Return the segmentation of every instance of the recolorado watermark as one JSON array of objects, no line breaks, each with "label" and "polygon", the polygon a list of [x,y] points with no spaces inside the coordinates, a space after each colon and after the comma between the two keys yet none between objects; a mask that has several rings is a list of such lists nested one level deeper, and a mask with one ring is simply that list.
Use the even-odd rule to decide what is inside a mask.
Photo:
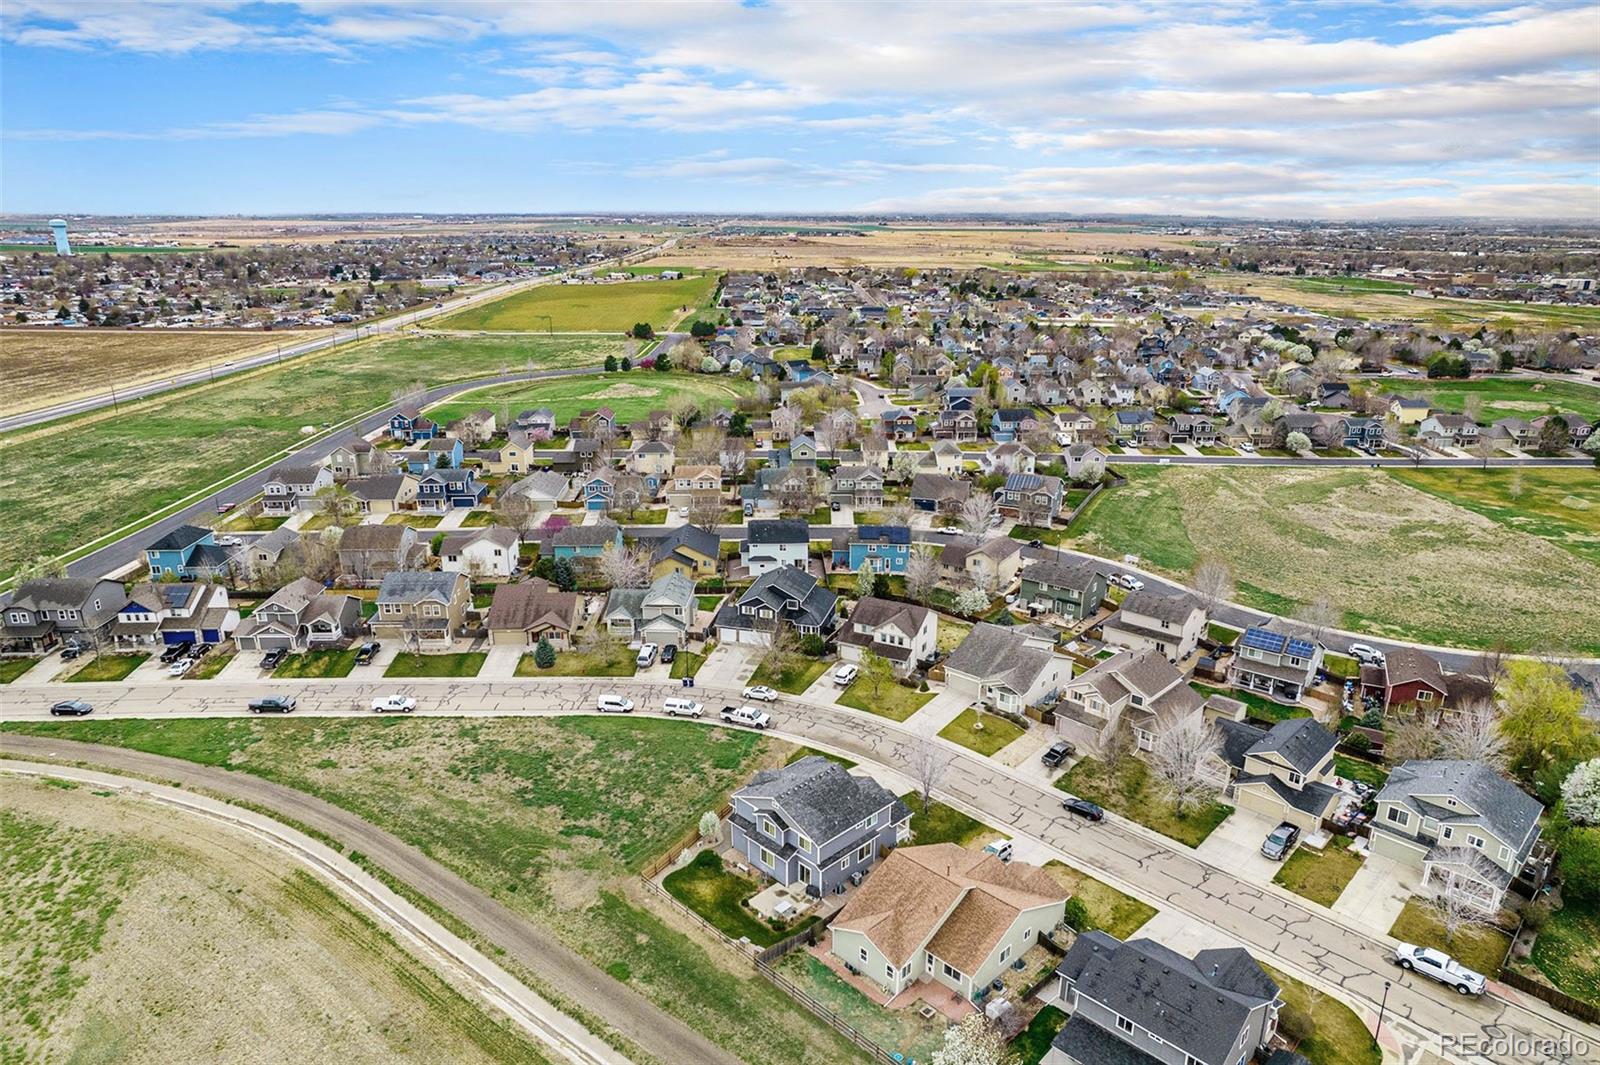
[{"label": "recolorado watermark", "polygon": [[1552,1037],[1533,1036],[1521,1033],[1490,1034],[1477,1032],[1462,1034],[1440,1034],[1441,1051],[1469,1056],[1509,1057],[1528,1062],[1558,1062],[1593,1061],[1600,1048],[1584,1037],[1570,1033]]}]

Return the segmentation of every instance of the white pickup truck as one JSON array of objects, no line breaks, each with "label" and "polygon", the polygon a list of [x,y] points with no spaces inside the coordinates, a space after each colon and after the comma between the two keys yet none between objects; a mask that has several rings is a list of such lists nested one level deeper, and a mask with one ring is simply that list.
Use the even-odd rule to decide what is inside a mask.
[{"label": "white pickup truck", "polygon": [[1395,961],[1403,970],[1414,971],[1455,989],[1462,995],[1482,994],[1486,985],[1486,978],[1481,974],[1463,966],[1453,958],[1437,950],[1401,942],[1395,950]]},{"label": "white pickup truck", "polygon": [[769,727],[771,719],[769,714],[752,706],[723,706],[720,716],[723,721],[732,724],[744,725],[759,730]]},{"label": "white pickup truck", "polygon": [[372,701],[371,708],[374,713],[387,713],[391,712],[404,713],[409,713],[415,710],[417,704],[415,698],[399,694],[377,697]]}]

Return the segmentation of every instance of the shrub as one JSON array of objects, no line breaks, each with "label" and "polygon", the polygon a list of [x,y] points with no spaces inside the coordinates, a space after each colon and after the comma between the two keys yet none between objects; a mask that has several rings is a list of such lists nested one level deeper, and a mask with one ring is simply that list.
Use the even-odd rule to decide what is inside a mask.
[{"label": "shrub", "polygon": [[604,368],[605,372],[616,372],[619,365],[616,355],[607,355],[604,364]]},{"label": "shrub", "polygon": [[1303,1042],[1315,1033],[1315,1025],[1310,1013],[1296,1006],[1287,1003],[1280,1009],[1279,1020],[1279,1032],[1286,1040],[1296,1044]]},{"label": "shrub", "polygon": [[541,669],[552,669],[556,663],[556,652],[548,639],[541,637],[536,646],[534,656],[536,666]]},{"label": "shrub", "polygon": [[1552,914],[1552,907],[1549,901],[1545,899],[1540,899],[1529,903],[1523,908],[1522,914],[1524,927],[1535,932],[1540,931],[1548,922]]},{"label": "shrub", "polygon": [[1366,753],[1370,750],[1371,742],[1368,736],[1363,733],[1353,732],[1346,738],[1346,746],[1356,753]]},{"label": "shrub", "polygon": [[1563,885],[1563,897],[1569,901],[1593,903],[1600,902],[1600,828],[1584,827],[1572,827],[1563,834],[1560,844],[1559,869]]},{"label": "shrub", "polygon": [[800,644],[802,653],[813,658],[820,657],[825,653],[826,645],[824,638],[816,634],[808,634],[802,637]]},{"label": "shrub", "polygon": [[1091,920],[1086,907],[1078,897],[1072,896],[1067,901],[1064,908],[1063,921],[1069,927],[1079,932],[1087,931],[1093,927]]}]

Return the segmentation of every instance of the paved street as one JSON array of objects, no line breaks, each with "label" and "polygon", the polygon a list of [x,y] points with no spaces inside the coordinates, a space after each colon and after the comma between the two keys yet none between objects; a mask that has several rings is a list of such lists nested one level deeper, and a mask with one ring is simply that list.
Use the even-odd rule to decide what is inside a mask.
[{"label": "paved street", "polygon": [[[1551,1052],[1542,1059],[1560,1063],[1598,1060],[1600,1032],[1509,990],[1477,1000],[1461,998],[1430,982],[1401,973],[1387,961],[1393,944],[1336,912],[1316,907],[1271,885],[1249,882],[1163,837],[1116,818],[1092,827],[1061,812],[1059,794],[1016,772],[940,740],[927,741],[901,725],[858,712],[786,698],[769,706],[778,732],[797,741],[838,750],[861,761],[905,772],[922,744],[933,741],[949,754],[950,762],[938,792],[947,801],[1012,834],[1045,846],[1076,866],[1160,908],[1177,911],[1236,940],[1288,971],[1325,988],[1374,1017],[1388,980],[1388,1022],[1408,1047],[1441,1053],[1436,1033],[1548,1040],[1552,1049],[1563,1034],[1589,1040],[1593,1051]],[[650,711],[678,688],[621,679],[508,682],[445,681],[181,683],[136,686],[81,684],[14,689],[7,694],[3,718],[42,719],[50,702],[69,694],[94,702],[97,716],[238,716],[247,699],[276,690],[299,696],[299,714],[354,714],[375,695],[401,689],[416,695],[424,712],[475,715],[591,712],[600,689],[616,691]],[[1442,1052],[1446,1059],[1467,1062],[1525,1062],[1526,1055],[1492,1050],[1480,1053]],[[726,702],[739,702],[738,691],[707,683],[696,688],[712,715]],[[9,735],[0,738],[0,751],[39,757],[39,744]]]}]

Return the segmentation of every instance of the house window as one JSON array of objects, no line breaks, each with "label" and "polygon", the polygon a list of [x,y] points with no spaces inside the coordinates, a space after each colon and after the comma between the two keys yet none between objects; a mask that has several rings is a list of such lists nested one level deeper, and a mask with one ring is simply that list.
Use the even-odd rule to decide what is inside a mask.
[{"label": "house window", "polygon": [[1409,823],[1409,813],[1405,810],[1396,806],[1390,806],[1386,814],[1386,819],[1402,827],[1406,827]]},{"label": "house window", "polygon": [[866,861],[869,857],[873,845],[869,842],[862,845],[856,852],[856,859],[857,863]]},{"label": "house window", "polygon": [[1511,852],[1509,847],[1505,845],[1501,845],[1498,849],[1498,857],[1499,861],[1504,862],[1509,861],[1511,857]]},{"label": "house window", "polygon": [[1001,964],[1005,963],[1009,958],[1011,952],[1011,948],[1008,944],[1002,951],[998,959]]},{"label": "house window", "polygon": [[775,864],[775,860],[773,854],[765,848],[760,848],[760,860],[763,865],[770,867]]},{"label": "house window", "polygon": [[896,969],[891,965],[886,965],[886,975],[891,981],[896,977]]},{"label": "house window", "polygon": [[1134,1024],[1130,1019],[1118,1016],[1116,1022],[1117,1028],[1121,1031],[1128,1034],[1132,1034],[1135,1028]]},{"label": "house window", "polygon": [[859,957],[861,962],[866,963],[868,960],[868,952],[867,948],[863,947],[859,949]]},{"label": "house window", "polygon": [[1447,825],[1444,827],[1444,839],[1456,839],[1456,830]]},{"label": "house window", "polygon": [[1298,772],[1294,771],[1290,771],[1288,775],[1289,782],[1293,785],[1300,785],[1303,781],[1303,776]]},{"label": "house window", "polygon": [[1416,697],[1418,702],[1432,702],[1434,695],[1433,691],[1423,690],[1419,690]]},{"label": "house window", "polygon": [[925,960],[926,968],[931,971],[935,969],[937,964],[937,959],[928,951],[925,955]]},{"label": "house window", "polygon": [[948,963],[942,963],[942,970],[945,976],[958,982],[963,979],[963,974]]},{"label": "house window", "polygon": [[1485,844],[1485,838],[1479,835],[1469,833],[1465,839],[1468,845],[1481,850]]}]

